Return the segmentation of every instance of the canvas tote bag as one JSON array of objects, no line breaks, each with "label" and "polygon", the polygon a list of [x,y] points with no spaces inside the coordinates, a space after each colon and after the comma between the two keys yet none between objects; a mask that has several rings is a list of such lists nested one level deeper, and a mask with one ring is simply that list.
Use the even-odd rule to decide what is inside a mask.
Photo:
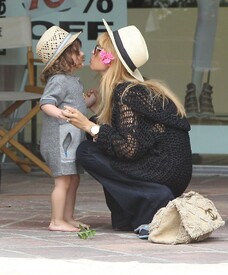
[{"label": "canvas tote bag", "polygon": [[167,206],[160,209],[155,215],[152,221],[149,225],[149,235],[148,239],[150,242],[166,244],[178,244],[194,242],[201,241],[209,237],[212,232],[216,229],[225,224],[212,201],[193,191],[191,191],[169,202]]}]

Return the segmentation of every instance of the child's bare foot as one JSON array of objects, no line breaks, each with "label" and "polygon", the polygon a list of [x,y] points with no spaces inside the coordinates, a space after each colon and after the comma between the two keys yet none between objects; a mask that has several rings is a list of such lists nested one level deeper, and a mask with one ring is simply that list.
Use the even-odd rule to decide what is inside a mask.
[{"label": "child's bare foot", "polygon": [[90,225],[83,223],[79,221],[74,220],[74,219],[70,220],[67,222],[72,225],[76,228],[80,228],[81,225],[83,228],[89,229],[90,227]]},{"label": "child's bare foot", "polygon": [[58,223],[51,222],[49,226],[49,230],[51,231],[55,231],[72,232],[78,232],[81,230],[77,227],[76,227],[73,225],[64,221],[62,221]]}]

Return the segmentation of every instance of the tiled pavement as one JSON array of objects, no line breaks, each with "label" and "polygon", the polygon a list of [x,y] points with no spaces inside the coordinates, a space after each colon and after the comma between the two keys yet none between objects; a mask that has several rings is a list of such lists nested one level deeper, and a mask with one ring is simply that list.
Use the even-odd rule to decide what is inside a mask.
[{"label": "tiled pavement", "polygon": [[86,274],[116,274],[123,275],[172,274],[178,275],[198,273],[196,274],[228,274],[228,176],[194,176],[187,191],[192,190],[199,192],[213,201],[222,217],[226,221],[226,225],[213,232],[210,238],[203,242],[184,245],[169,245],[153,244],[145,240],[140,240],[134,233],[120,232],[113,231],[110,225],[110,213],[106,206],[101,186],[87,174],[82,177],[77,198],[76,212],[78,219],[91,225],[96,231],[95,237],[85,240],[80,239],[75,233],[51,232],[47,230],[50,216],[50,196],[53,186],[53,180],[39,171],[35,170],[28,175],[16,169],[3,169],[2,174],[0,200],[0,275],[20,275],[53,274],[57,275]]}]

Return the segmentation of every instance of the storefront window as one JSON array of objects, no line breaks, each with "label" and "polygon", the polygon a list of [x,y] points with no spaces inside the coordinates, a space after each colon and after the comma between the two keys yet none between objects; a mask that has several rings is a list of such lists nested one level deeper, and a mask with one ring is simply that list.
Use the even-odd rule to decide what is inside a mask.
[{"label": "storefront window", "polygon": [[193,164],[206,165],[228,165],[228,93],[226,88],[228,85],[228,79],[227,75],[228,67],[228,57],[227,53],[228,37],[228,0],[135,0],[128,0],[128,24],[136,25],[142,30],[147,42],[150,54],[150,60],[142,69],[142,73],[149,78],[161,79],[167,83],[179,97],[182,101],[185,107],[191,126],[190,136],[191,140],[193,156]]},{"label": "storefront window", "polygon": [[[164,7],[168,8],[187,7],[197,7],[197,0],[127,0],[128,9],[129,8],[159,8]],[[228,1],[226,0],[221,0],[220,3],[220,7],[227,7],[228,5]]]}]

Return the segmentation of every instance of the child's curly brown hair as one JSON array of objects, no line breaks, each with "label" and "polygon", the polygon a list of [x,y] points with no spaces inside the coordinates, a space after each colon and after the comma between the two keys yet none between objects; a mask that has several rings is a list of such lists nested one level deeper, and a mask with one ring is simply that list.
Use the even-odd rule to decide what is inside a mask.
[{"label": "child's curly brown hair", "polygon": [[40,79],[43,84],[46,84],[49,78],[54,75],[57,74],[62,74],[71,73],[74,68],[77,68],[77,65],[72,58],[72,54],[74,53],[78,56],[80,55],[80,51],[82,44],[80,39],[78,37],[71,45],[64,50],[64,51],[53,64],[51,67],[40,75]]}]

